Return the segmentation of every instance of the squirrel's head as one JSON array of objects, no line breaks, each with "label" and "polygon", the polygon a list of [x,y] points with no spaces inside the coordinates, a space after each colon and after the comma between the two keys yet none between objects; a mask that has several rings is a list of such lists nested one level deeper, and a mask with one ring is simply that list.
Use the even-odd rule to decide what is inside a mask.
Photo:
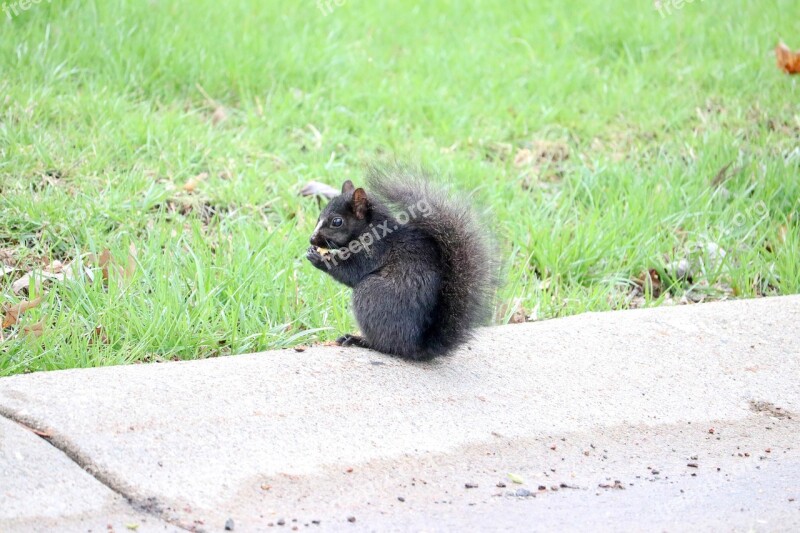
[{"label": "squirrel's head", "polygon": [[342,248],[346,246],[365,232],[371,220],[371,205],[366,193],[363,188],[355,188],[352,181],[348,180],[343,183],[341,194],[333,198],[323,210],[320,215],[315,229],[310,238],[310,243],[315,246],[327,248]]}]

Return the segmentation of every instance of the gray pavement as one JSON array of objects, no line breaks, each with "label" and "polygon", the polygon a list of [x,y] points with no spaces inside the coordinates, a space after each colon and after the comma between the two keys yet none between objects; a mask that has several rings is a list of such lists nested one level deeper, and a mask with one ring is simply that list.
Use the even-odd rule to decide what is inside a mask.
[{"label": "gray pavement", "polygon": [[122,531],[134,526],[143,531],[176,530],[156,518],[136,511],[119,495],[85,472],[66,455],[27,428],[0,416],[0,530],[51,531],[70,529],[105,531],[110,527]]},{"label": "gray pavement", "polygon": [[[14,468],[10,458],[23,447],[52,474],[63,466],[65,479],[90,483],[69,508],[80,509],[62,529],[85,530],[119,512],[139,513],[141,526],[221,531],[230,519],[236,532],[286,528],[336,530],[460,530],[471,526],[489,530],[606,529],[639,531],[726,530],[790,531],[800,529],[800,296],[573,316],[557,320],[483,329],[474,342],[449,358],[426,364],[409,363],[361,349],[328,347],[279,351],[199,361],[41,373],[0,379],[0,414],[46,433],[49,442],[29,434],[36,447],[10,437],[0,440],[3,471],[11,471],[10,484],[0,485],[18,503],[0,514],[0,531],[51,520],[48,503],[62,488],[37,496],[29,474]],[[103,496],[115,498],[113,512],[99,503]]]}]

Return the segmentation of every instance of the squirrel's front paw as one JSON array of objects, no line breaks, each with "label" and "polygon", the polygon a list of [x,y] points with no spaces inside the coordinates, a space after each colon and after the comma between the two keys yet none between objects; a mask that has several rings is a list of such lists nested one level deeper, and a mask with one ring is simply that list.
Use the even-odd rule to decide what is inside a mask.
[{"label": "squirrel's front paw", "polygon": [[307,250],[306,258],[316,267],[320,267],[325,263],[325,259],[320,253],[316,246],[311,245]]}]

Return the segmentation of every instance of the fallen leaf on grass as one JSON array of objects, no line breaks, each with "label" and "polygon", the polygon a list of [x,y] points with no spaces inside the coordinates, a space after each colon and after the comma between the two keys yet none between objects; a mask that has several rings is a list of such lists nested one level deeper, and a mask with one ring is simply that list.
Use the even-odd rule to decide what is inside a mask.
[{"label": "fallen leaf on grass", "polygon": [[787,74],[800,74],[800,51],[794,53],[785,43],[781,42],[776,46],[775,50],[778,67]]},{"label": "fallen leaf on grass", "polygon": [[511,313],[507,323],[512,324],[517,324],[526,322],[527,316],[525,308],[522,305],[522,298],[516,298],[508,303],[502,305],[499,311],[500,318],[503,319],[510,313]]},{"label": "fallen leaf on grass", "polygon": [[50,274],[56,275],[60,274],[64,271],[65,265],[59,260],[54,260],[53,262],[48,264],[44,266],[43,271],[44,271]]},{"label": "fallen leaf on grass", "polygon": [[526,314],[524,308],[518,308],[511,317],[508,324],[515,324],[524,323],[526,320]]},{"label": "fallen leaf on grass", "polygon": [[654,268],[641,272],[637,277],[632,280],[640,287],[644,293],[649,293],[655,298],[659,297],[662,291],[662,283],[657,271]]},{"label": "fallen leaf on grass", "polygon": [[101,253],[97,261],[100,268],[101,266],[103,279],[107,281],[109,278],[109,273],[108,266],[112,259],[112,257],[109,249],[104,249]]},{"label": "fallen leaf on grass", "polygon": [[42,298],[41,296],[29,301],[25,300],[16,305],[10,306],[4,306],[5,314],[2,325],[3,328],[10,327],[18,323],[19,317],[20,315],[30,309],[37,307],[42,302]]},{"label": "fallen leaf on grass", "polygon": [[44,268],[40,273],[43,278],[52,280],[61,281],[68,279],[77,279],[83,272],[80,262],[74,262],[63,264],[59,261],[54,261],[52,264]]},{"label": "fallen leaf on grass", "polygon": [[213,125],[217,125],[227,120],[228,116],[227,112],[223,106],[218,106],[212,115],[211,120]]},{"label": "fallen leaf on grass", "polygon": [[109,344],[109,340],[102,325],[98,325],[92,333],[89,338],[88,345],[91,346],[97,344]]},{"label": "fallen leaf on grass", "polygon": [[321,196],[329,199],[334,197],[339,194],[338,190],[326,184],[315,181],[310,181],[300,190],[300,195],[305,197],[310,196]]},{"label": "fallen leaf on grass", "polygon": [[18,294],[25,290],[29,287],[31,277],[30,273],[27,273],[12,284],[12,289],[13,293]]},{"label": "fallen leaf on grass", "polygon": [[[77,277],[73,263],[62,264],[61,261],[54,261],[52,264],[40,270],[32,270],[11,284],[11,289],[16,295],[29,289],[32,280],[35,282],[36,292],[40,292],[42,288],[42,280],[48,280],[63,281]],[[77,272],[80,273],[80,266]]]},{"label": "fallen leaf on grass", "polygon": [[43,335],[43,330],[44,322],[43,320],[37,323],[27,326],[22,327],[22,333],[26,335],[31,335],[35,337],[39,337]]},{"label": "fallen leaf on grass", "polygon": [[15,250],[11,248],[0,248],[0,263],[10,266],[15,265],[17,262],[15,255]]},{"label": "fallen leaf on grass", "polygon": [[98,256],[92,253],[87,255],[88,261],[97,265],[101,269],[103,281],[108,282],[111,272],[115,271],[124,279],[130,280],[135,273],[137,264],[136,259],[138,255],[138,250],[134,243],[130,243],[129,252],[125,268],[117,264],[109,249],[106,249]]},{"label": "fallen leaf on grass", "polygon": [[189,179],[183,186],[183,190],[191,193],[195,191],[200,183],[208,177],[208,172],[203,172]]}]

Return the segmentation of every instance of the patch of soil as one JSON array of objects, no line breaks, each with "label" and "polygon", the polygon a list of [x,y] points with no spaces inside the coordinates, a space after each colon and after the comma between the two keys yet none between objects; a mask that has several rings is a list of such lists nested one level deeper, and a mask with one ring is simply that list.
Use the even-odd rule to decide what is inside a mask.
[{"label": "patch of soil", "polygon": [[229,206],[214,204],[209,201],[183,197],[179,197],[170,199],[163,203],[156,204],[151,208],[150,212],[165,212],[168,218],[173,218],[174,215],[188,216],[195,214],[202,221],[204,225],[209,225],[214,220],[219,217],[227,214],[233,210]]},{"label": "patch of soil", "polygon": [[518,150],[514,158],[514,166],[523,170],[521,177],[523,188],[527,190],[533,187],[536,182],[558,182],[565,176],[565,163],[570,157],[569,145],[562,141],[534,140]]}]

